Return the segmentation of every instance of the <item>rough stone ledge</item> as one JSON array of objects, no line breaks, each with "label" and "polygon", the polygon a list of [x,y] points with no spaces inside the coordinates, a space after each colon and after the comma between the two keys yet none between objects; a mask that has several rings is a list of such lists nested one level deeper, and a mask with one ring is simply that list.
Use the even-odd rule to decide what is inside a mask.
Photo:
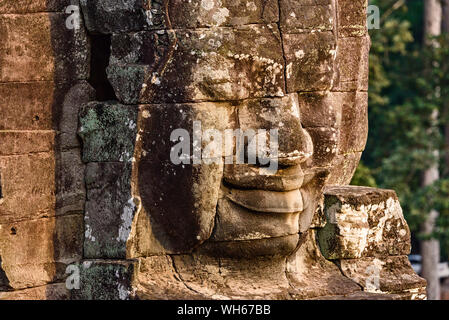
[{"label": "rough stone ledge", "polygon": [[66,283],[53,283],[42,286],[13,291],[0,292],[0,300],[70,300],[70,292],[66,287]]},{"label": "rough stone ledge", "polygon": [[417,275],[411,266],[407,256],[392,256],[384,258],[372,258],[372,257],[357,259],[343,259],[338,261],[337,264],[344,275],[357,283],[362,287],[364,291],[374,293],[399,294],[406,298],[414,300],[420,300],[425,299],[426,295],[425,293],[426,281]]},{"label": "rough stone ledge", "polygon": [[78,3],[78,0],[3,0],[0,4],[0,14],[6,14],[4,13],[13,14],[19,14],[42,13],[47,13],[60,12],[64,10],[68,5]]},{"label": "rough stone ledge", "polygon": [[409,228],[404,218],[400,204],[395,192],[391,190],[384,190],[364,187],[348,186],[343,187],[336,186],[326,188],[324,195],[324,214],[326,218],[326,226],[319,230],[317,237],[323,255],[329,260],[346,259],[352,259],[364,257],[382,257],[394,255],[408,255],[411,249]]},{"label": "rough stone ledge", "polygon": [[132,299],[134,294],[132,286],[137,268],[136,264],[138,260],[104,260],[97,259],[93,260],[82,260],[78,265],[80,277],[80,290],[71,290],[71,299],[76,300],[127,300]]},{"label": "rough stone ledge", "polygon": [[361,293],[356,293],[347,295],[325,296],[309,299],[312,300],[404,300],[403,296],[399,294],[381,294],[377,293],[359,292]]},{"label": "rough stone ledge", "polygon": [[[125,102],[117,100],[115,101],[110,101],[107,103],[121,104],[124,106],[133,106],[137,105],[142,106],[147,106],[180,105],[186,104],[193,105],[191,104],[213,103],[225,105],[244,104],[244,102],[258,100],[268,100],[272,99],[274,100],[287,97],[288,95],[297,94],[311,94],[316,93],[320,94],[325,93],[367,93],[367,90],[354,89],[352,90],[338,90],[334,89],[328,90],[323,90],[320,89],[316,90],[299,90],[289,91],[278,96],[269,94],[258,96],[250,96],[243,98],[225,99],[227,100],[213,98],[203,99],[187,99],[174,101],[156,101],[153,103],[132,101],[134,102]],[[150,66],[147,64],[136,64],[135,66],[144,68]],[[19,83],[29,83],[27,82],[0,82],[0,84]],[[51,81],[32,81],[31,83],[49,82],[54,83]],[[117,64],[117,66],[126,67],[127,64],[121,65]],[[104,101],[96,103],[105,103]],[[318,125],[317,128],[322,127]],[[310,127],[314,129],[314,126]],[[346,152],[350,154],[350,151]]]}]

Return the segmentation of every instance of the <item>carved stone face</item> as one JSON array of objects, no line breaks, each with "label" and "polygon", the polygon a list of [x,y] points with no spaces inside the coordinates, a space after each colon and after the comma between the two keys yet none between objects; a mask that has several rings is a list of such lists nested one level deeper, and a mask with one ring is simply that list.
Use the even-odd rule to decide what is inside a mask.
[{"label": "carved stone face", "polygon": [[[113,34],[108,76],[119,100],[127,104],[139,104],[138,136],[135,151],[133,195],[141,199],[141,208],[132,233],[130,257],[158,253],[186,253],[195,250],[222,256],[287,255],[299,245],[301,234],[320,223],[317,207],[324,185],[349,183],[366,142],[367,126],[367,75],[369,40],[365,28],[366,1],[302,0],[270,0],[266,1],[204,0],[185,1],[178,0],[168,3],[152,1],[148,6],[146,27],[138,32]],[[226,164],[224,158],[234,155],[235,149],[223,149],[211,164],[210,144],[212,140],[206,135],[210,128],[222,132],[227,129],[256,130],[278,130],[278,170],[274,174],[261,164]],[[185,129],[190,135],[190,152],[185,163],[174,164],[170,156],[172,149],[179,141],[170,140],[175,129]],[[203,151],[201,163],[193,164],[197,150]],[[202,132],[202,142],[193,137]]]}]

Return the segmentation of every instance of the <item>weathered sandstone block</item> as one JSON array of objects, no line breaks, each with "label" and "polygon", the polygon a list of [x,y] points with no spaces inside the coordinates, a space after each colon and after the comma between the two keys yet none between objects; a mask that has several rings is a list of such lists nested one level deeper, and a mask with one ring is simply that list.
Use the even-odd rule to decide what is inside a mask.
[{"label": "weathered sandstone block", "polygon": [[38,219],[0,225],[0,254],[2,261],[2,268],[6,275],[9,286],[15,289],[21,289],[38,286],[64,279],[66,266],[80,259],[82,255],[82,233],[79,231],[83,229],[83,220],[81,215],[73,215],[69,216]]},{"label": "weathered sandstone block", "polygon": [[148,5],[149,0],[133,0],[129,1],[117,0],[80,0],[80,3],[85,21],[86,27],[90,32],[105,33],[116,33],[142,30],[147,24],[146,20],[147,18],[145,9]]},{"label": "weathered sandstone block", "polygon": [[7,156],[32,154],[41,153],[49,153],[53,152],[55,135],[54,131],[40,131],[36,130],[34,131],[0,131],[0,156]]},{"label": "weathered sandstone block", "polygon": [[52,106],[54,95],[53,83],[49,81],[39,81],[41,82],[23,83],[0,83],[0,103],[2,106],[2,116],[0,120],[0,130],[51,130],[53,127],[52,110]]},{"label": "weathered sandstone block", "polygon": [[[239,1],[227,0],[184,1],[177,0],[172,2],[169,6],[168,14],[170,17],[172,27],[177,28],[194,28],[224,26],[234,26],[252,24],[262,24],[277,23],[279,14],[278,1],[274,0]],[[163,10],[159,10],[150,20],[157,27],[157,14]],[[167,23],[164,24],[167,28]]]},{"label": "weathered sandstone block", "polygon": [[193,291],[187,287],[176,271],[173,262],[172,257],[164,255],[165,256],[151,256],[139,259],[136,275],[135,287],[136,291],[136,298],[143,300],[149,299],[150,300],[162,300],[167,299],[171,300],[180,299],[202,299],[206,298],[202,294]]},{"label": "weathered sandstone block", "polygon": [[354,37],[338,39],[337,43],[336,58],[336,68],[340,71],[334,74],[333,87],[333,91],[355,91],[359,90],[364,91],[368,91],[369,59],[369,51],[371,43],[368,36],[354,38]]},{"label": "weathered sandstone block", "polygon": [[281,11],[280,24],[282,32],[289,33],[301,32],[313,30],[326,31],[332,31],[334,23],[334,18],[332,9],[331,0],[314,1],[312,0],[281,0],[280,5]]},{"label": "weathered sandstone block", "polygon": [[79,269],[80,277],[80,289],[71,291],[71,298],[75,300],[129,300],[133,295],[132,283],[135,276],[136,261],[128,260],[85,260],[77,265]]},{"label": "weathered sandstone block", "polygon": [[69,5],[72,4],[76,4],[78,0],[3,0],[0,4],[0,14],[5,14],[3,13],[12,14],[34,13],[37,12],[47,12],[61,11]]},{"label": "weathered sandstone block", "polygon": [[120,162],[129,162],[133,159],[134,147],[137,131],[137,106],[127,106],[119,104],[115,102],[91,102],[84,106],[80,111],[80,120],[79,135],[83,141],[83,162],[105,162],[109,161]]},{"label": "weathered sandstone block", "polygon": [[81,81],[75,84],[71,82],[67,83],[55,83],[52,81],[37,81],[35,82],[20,82],[0,83],[0,102],[2,106],[2,117],[0,120],[0,130],[49,131],[53,129],[61,132],[59,138],[62,147],[78,147],[79,143],[76,138],[76,133],[78,122],[77,116],[78,110],[82,104],[94,99],[94,92],[90,85],[85,81]]},{"label": "weathered sandstone block", "polygon": [[136,205],[131,195],[131,165],[128,163],[117,163],[88,163],[86,170],[85,182],[87,189],[87,199],[84,218],[85,224],[84,257],[89,259],[110,258],[126,258],[126,244],[131,230],[131,226],[136,210]]},{"label": "weathered sandstone block", "polygon": [[323,257],[316,243],[316,230],[309,230],[303,241],[303,244],[288,258],[286,268],[286,274],[289,280],[291,286],[295,288],[294,298],[300,300],[305,299],[309,299],[321,296],[328,296],[338,294],[351,294],[360,292],[360,287],[355,283],[343,275],[341,273],[337,266]]},{"label": "weathered sandstone block", "polygon": [[14,291],[0,292],[0,300],[70,300],[70,292],[66,287],[66,283],[56,283],[54,284],[50,284],[38,287]]},{"label": "weathered sandstone block", "polygon": [[28,219],[34,219],[53,216],[55,215],[55,160],[53,152],[13,156],[0,157],[0,169],[2,176],[1,180],[2,186],[2,199],[0,199],[0,224],[5,224]]},{"label": "weathered sandstone block", "polygon": [[84,206],[86,195],[84,176],[84,172],[85,166],[81,159],[81,149],[71,149],[59,153],[56,160],[56,166],[55,170],[56,174],[56,215],[64,215],[68,213],[75,213],[73,212],[82,213],[84,210]]},{"label": "weathered sandstone block", "polygon": [[426,281],[415,273],[411,266],[407,256],[389,256],[391,257],[377,258],[370,257],[358,259],[342,259],[338,263],[344,275],[358,283],[366,292],[400,294],[404,299],[421,300],[425,299],[425,291]]},{"label": "weathered sandstone block", "polygon": [[135,0],[126,2],[118,0],[81,0],[86,26],[90,31],[108,34],[146,30],[181,29],[201,28],[219,26],[233,26],[266,23],[274,23],[278,21],[278,0],[256,0],[249,2],[242,1],[224,0],[185,1],[181,0],[171,1],[161,1]]},{"label": "weathered sandstone block", "polygon": [[364,36],[367,32],[366,14],[368,2],[368,0],[336,0],[337,5],[338,19],[338,29],[339,37],[353,37]]},{"label": "weathered sandstone block", "polygon": [[334,65],[336,54],[336,40],[332,32],[320,32],[316,33],[288,34],[283,35],[286,64],[286,80],[288,92],[329,90],[332,86],[332,79],[334,71]]},{"label": "weathered sandstone block", "polygon": [[346,93],[348,99],[342,104],[342,121],[340,129],[340,135],[338,153],[341,154],[345,154],[363,151],[365,147],[368,136],[368,95],[366,92]]},{"label": "weathered sandstone block", "polygon": [[399,255],[406,255],[410,253],[410,231],[404,217],[397,197],[394,191],[352,186],[344,187],[329,187],[325,189],[324,210],[327,221],[326,226],[318,232],[318,241],[323,255],[328,259],[350,259],[354,258]]},{"label": "weathered sandstone block", "polygon": [[67,29],[65,25],[66,15],[57,13],[37,13],[26,15],[16,14],[0,15],[0,36],[3,40],[0,44],[0,82],[41,81],[46,80],[69,81],[79,79],[87,79],[89,75],[89,60],[87,35],[82,28],[75,30]]},{"label": "weathered sandstone block", "polygon": [[348,185],[351,183],[352,179],[360,161],[362,155],[361,151],[356,153],[352,153],[344,154],[339,155],[334,159],[333,166],[336,169],[330,172],[328,182],[329,185]]},{"label": "weathered sandstone block", "polygon": [[112,50],[111,63],[108,69],[108,77],[119,99],[126,104],[144,103],[239,100],[251,97],[284,96],[284,60],[282,54],[282,45],[279,31],[275,25],[252,25],[228,28],[147,32],[114,35],[112,41]]}]

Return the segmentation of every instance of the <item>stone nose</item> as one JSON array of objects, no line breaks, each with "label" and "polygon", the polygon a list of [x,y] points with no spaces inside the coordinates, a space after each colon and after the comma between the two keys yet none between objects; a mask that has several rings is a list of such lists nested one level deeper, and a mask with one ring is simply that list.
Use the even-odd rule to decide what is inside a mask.
[{"label": "stone nose", "polygon": [[[244,106],[239,109],[238,113],[240,128],[244,131],[251,129],[254,130],[262,130],[262,133],[258,134],[258,138],[265,134],[267,143],[266,155],[270,158],[270,161],[277,161],[280,166],[294,166],[304,162],[313,155],[313,144],[312,139],[308,132],[302,127],[298,98],[296,94],[291,94],[281,98],[275,98],[252,100],[247,101]],[[256,142],[249,145],[255,146]],[[251,153],[251,146],[249,151]]]}]

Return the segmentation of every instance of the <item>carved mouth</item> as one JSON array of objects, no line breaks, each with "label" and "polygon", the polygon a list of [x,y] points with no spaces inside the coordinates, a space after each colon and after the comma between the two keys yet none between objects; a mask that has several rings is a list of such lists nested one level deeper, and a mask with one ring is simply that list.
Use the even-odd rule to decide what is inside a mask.
[{"label": "carved mouth", "polygon": [[283,192],[260,190],[247,190],[231,189],[229,194],[227,194],[227,198],[236,204],[252,211],[264,213],[298,213],[304,211],[303,197],[299,189]]},{"label": "carved mouth", "polygon": [[228,184],[237,189],[262,190],[282,192],[292,191],[300,189],[303,184],[305,175],[300,166],[281,168],[274,174],[266,170],[266,168],[243,164],[241,165],[225,165],[224,176],[224,181]]}]

